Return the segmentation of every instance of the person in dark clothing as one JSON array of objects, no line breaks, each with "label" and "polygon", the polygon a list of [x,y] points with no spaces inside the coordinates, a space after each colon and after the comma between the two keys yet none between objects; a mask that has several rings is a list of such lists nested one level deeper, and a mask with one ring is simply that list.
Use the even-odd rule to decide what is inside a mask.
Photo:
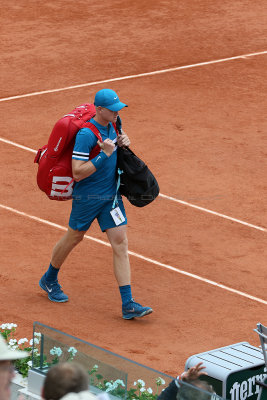
[{"label": "person in dark clothing", "polygon": [[196,396],[200,400],[207,400],[208,395],[206,393],[197,391],[192,388],[181,386],[178,381],[183,381],[191,385],[201,389],[207,392],[214,393],[213,389],[207,382],[197,379],[202,375],[207,375],[207,373],[202,370],[206,368],[200,363],[185,371],[170,383],[168,387],[162,391],[156,400],[194,400]]}]

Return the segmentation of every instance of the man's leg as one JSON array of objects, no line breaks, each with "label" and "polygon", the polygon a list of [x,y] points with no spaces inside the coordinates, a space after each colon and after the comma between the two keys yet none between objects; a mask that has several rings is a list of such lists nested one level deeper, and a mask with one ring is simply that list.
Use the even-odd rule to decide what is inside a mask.
[{"label": "man's leg", "polygon": [[68,301],[68,295],[64,294],[57,280],[58,273],[60,268],[67,257],[72,250],[83,238],[85,231],[74,230],[68,226],[68,231],[60,240],[55,246],[52,252],[52,256],[50,265],[46,273],[42,277],[39,283],[40,287],[48,293],[48,297],[51,301],[60,302],[64,302]]},{"label": "man's leg", "polygon": [[144,307],[137,303],[132,299],[131,288],[131,275],[130,264],[128,254],[128,242],[126,230],[128,225],[123,225],[112,228],[106,230],[107,235],[113,250],[113,261],[114,273],[119,286],[119,288],[122,300],[122,313],[124,319],[131,319],[135,317],[141,317],[145,315],[150,314],[153,310],[149,307]]},{"label": "man's leg", "polygon": [[51,263],[54,268],[59,269],[69,254],[78,243],[82,241],[83,238],[86,231],[80,231],[71,229],[73,228],[68,227],[68,231],[66,233],[59,241],[55,246],[53,249],[52,254]]},{"label": "man's leg", "polygon": [[128,241],[126,232],[127,226],[125,225],[112,228],[106,230],[107,235],[113,250],[113,263],[114,273],[119,286],[131,285],[131,275],[129,259],[128,254]]}]

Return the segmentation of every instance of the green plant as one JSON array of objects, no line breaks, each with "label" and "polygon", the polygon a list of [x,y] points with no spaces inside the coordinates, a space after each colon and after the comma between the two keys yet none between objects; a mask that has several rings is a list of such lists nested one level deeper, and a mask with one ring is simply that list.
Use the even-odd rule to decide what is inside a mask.
[{"label": "green plant", "polygon": [[[87,372],[90,376],[90,385],[94,386],[101,390],[106,392],[114,396],[124,398],[125,396],[125,383],[120,379],[108,381],[104,379],[102,375],[97,373],[98,369],[98,365],[94,365],[92,369]],[[133,387],[127,390],[126,395],[126,400],[155,400],[158,396],[159,387],[165,384],[165,382],[160,376],[156,381],[157,390],[154,394],[152,388],[146,388],[146,385],[144,381],[140,379],[133,383]]]}]

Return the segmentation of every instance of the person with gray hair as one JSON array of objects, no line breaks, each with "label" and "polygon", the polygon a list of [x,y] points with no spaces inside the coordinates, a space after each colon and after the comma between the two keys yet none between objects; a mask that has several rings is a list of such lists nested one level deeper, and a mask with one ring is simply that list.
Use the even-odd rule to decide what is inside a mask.
[{"label": "person with gray hair", "polygon": [[14,367],[12,361],[25,358],[29,356],[28,352],[17,350],[10,350],[6,342],[0,333],[0,400],[10,400],[11,396],[11,382],[15,375],[14,372]]},{"label": "person with gray hair", "polygon": [[42,395],[43,399],[48,400],[58,400],[62,398],[69,393],[78,393],[84,391],[88,391],[89,385],[89,376],[85,369],[79,364],[72,362],[65,362],[54,365],[50,368],[46,376],[43,387],[42,391]]}]

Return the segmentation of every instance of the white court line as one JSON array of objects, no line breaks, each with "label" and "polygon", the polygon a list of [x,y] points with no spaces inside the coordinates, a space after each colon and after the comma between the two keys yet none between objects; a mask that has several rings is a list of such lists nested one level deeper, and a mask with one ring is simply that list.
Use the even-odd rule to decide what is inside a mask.
[{"label": "white court line", "polygon": [[[203,282],[230,292],[246,298],[257,302],[263,304],[267,305],[267,301],[235,289],[216,282],[188,272],[172,266],[167,264],[162,263],[150,258],[141,255],[137,253],[132,251],[128,251],[129,255],[131,255],[137,258],[172,271]],[[0,204],[0,207],[5,210],[12,212],[19,215],[36,221],[56,228],[67,232],[67,228],[44,219],[28,214],[10,207]],[[88,235],[84,235],[85,238],[98,243],[106,246],[111,247],[109,243],[96,238],[92,237]]]},{"label": "white court line", "polygon": [[22,149],[33,153],[37,153],[37,150],[35,150],[25,146],[19,144],[6,139],[0,137],[0,141],[5,142],[3,143],[9,144],[11,145]]},{"label": "white court line", "polygon": [[85,83],[66,87],[55,89],[47,90],[19,95],[3,98],[0,99],[0,103],[1,102],[28,97],[30,97],[45,94],[58,92],[80,88],[98,85],[105,83],[120,81],[124,80],[133,79],[161,74],[182,70],[187,69],[209,65],[214,64],[221,63],[233,60],[244,59],[255,56],[267,54],[267,51],[262,51],[260,52],[250,53],[221,59],[203,62],[198,63],[194,64],[181,66],[160,70],[144,73],[132,75],[125,76],[98,81]]},{"label": "white court line", "polygon": [[[267,232],[267,229],[256,225],[252,224],[246,222],[226,215],[207,209],[193,204],[170,196],[165,195],[161,193],[160,192],[159,196],[165,199],[179,203],[189,207],[197,209],[211,214],[243,225],[258,230],[265,232]],[[36,150],[27,147],[16,143],[6,139],[0,137],[0,141],[31,152],[36,154]]]},{"label": "white court line", "polygon": [[166,199],[194,208],[220,217],[249,227],[265,232],[267,232],[267,229],[256,225],[251,224],[235,218],[207,209],[178,199],[162,194],[160,194],[160,196]]}]

